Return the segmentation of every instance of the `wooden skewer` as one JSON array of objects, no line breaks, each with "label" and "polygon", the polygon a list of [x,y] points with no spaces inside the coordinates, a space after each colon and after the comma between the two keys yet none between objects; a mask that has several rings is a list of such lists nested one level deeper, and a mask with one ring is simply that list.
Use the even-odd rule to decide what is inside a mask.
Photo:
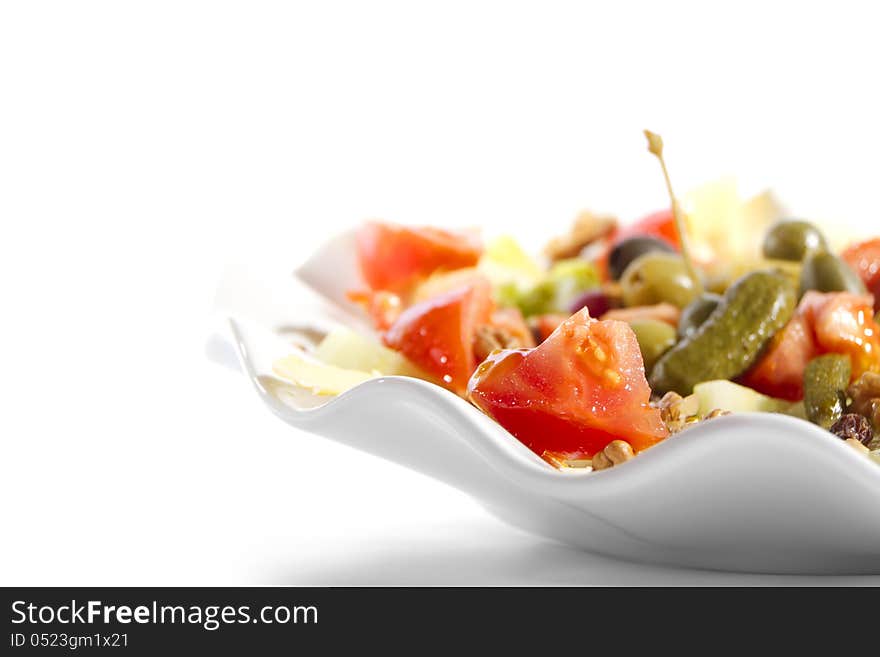
[{"label": "wooden skewer", "polygon": [[657,157],[660,163],[669,196],[671,201],[676,230],[680,244],[682,255],[688,274],[694,283],[697,293],[702,295],[703,289],[702,282],[692,260],[689,247],[685,221],[683,213],[674,193],[663,155],[663,141],[661,136],[648,130],[643,130],[648,142],[648,150]]}]

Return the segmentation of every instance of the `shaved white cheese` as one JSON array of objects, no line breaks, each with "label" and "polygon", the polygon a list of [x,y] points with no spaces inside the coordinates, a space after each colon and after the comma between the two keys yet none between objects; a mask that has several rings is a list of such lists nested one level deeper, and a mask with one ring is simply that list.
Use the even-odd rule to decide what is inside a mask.
[{"label": "shaved white cheese", "polygon": [[304,352],[296,351],[276,361],[273,365],[273,371],[278,377],[310,390],[315,394],[322,395],[338,395],[361,383],[382,375],[377,371],[368,372],[360,370],[343,368],[327,364],[307,356]]}]

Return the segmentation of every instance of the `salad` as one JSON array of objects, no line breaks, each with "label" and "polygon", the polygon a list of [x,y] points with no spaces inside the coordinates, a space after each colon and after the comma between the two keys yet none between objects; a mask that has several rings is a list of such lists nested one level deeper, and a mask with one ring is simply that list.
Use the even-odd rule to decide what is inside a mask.
[{"label": "salad", "polygon": [[787,414],[816,424],[880,463],[880,236],[836,248],[815,223],[786,217],[769,192],[742,201],[730,181],[709,184],[678,200],[671,186],[660,137],[647,131],[649,150],[659,160],[672,205],[624,226],[612,216],[583,211],[566,234],[550,238],[540,259],[531,256],[510,236],[483,242],[477,231],[405,226],[370,220],[356,231],[356,250],[364,285],[348,293],[353,308],[366,315],[376,331],[363,335],[346,328],[332,330],[312,349],[299,348],[274,364],[275,375],[322,395],[335,395],[375,376],[399,375],[423,378],[466,399],[555,467],[604,469],[616,466],[693,425],[730,413],[754,411]]}]

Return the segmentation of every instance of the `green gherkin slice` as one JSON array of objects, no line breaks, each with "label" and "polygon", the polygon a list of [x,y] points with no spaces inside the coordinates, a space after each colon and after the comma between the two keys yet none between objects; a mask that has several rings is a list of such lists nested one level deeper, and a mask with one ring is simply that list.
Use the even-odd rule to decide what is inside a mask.
[{"label": "green gherkin slice", "polygon": [[828,354],[810,360],[805,370],[804,377],[804,403],[807,419],[827,430],[843,415],[846,405],[846,391],[851,375],[851,365],[849,356],[838,354]]},{"label": "green gherkin slice", "polygon": [[758,359],[772,337],[786,324],[793,314],[797,299],[796,291],[788,279],[777,273],[769,271],[756,271],[743,276],[729,288],[715,310],[696,331],[669,350],[655,364],[650,381],[653,391],[661,395],[672,390],[683,395],[691,394],[694,385],[703,381],[735,378],[750,368]]}]

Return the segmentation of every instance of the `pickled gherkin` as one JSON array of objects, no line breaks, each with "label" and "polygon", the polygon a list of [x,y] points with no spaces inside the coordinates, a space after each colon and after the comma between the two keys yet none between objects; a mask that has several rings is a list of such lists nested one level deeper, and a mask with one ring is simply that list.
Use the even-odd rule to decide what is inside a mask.
[{"label": "pickled gherkin", "polygon": [[680,337],[686,338],[693,334],[708,318],[717,307],[721,301],[721,296],[710,292],[704,292],[686,307],[682,311],[678,324],[678,333]]},{"label": "pickled gherkin", "polygon": [[839,354],[827,354],[810,360],[805,370],[804,377],[804,403],[807,419],[823,428],[828,429],[841,418],[846,407],[846,390],[850,380],[851,364],[848,356]]},{"label": "pickled gherkin", "polygon": [[797,296],[791,281],[780,274],[768,271],[758,271],[743,276],[728,289],[717,307],[699,328],[668,351],[658,360],[651,374],[651,386],[655,393],[662,394],[671,391],[684,395],[690,394],[697,383],[718,379],[733,379],[743,373],[755,363],[774,334],[786,324],[794,312]]}]

